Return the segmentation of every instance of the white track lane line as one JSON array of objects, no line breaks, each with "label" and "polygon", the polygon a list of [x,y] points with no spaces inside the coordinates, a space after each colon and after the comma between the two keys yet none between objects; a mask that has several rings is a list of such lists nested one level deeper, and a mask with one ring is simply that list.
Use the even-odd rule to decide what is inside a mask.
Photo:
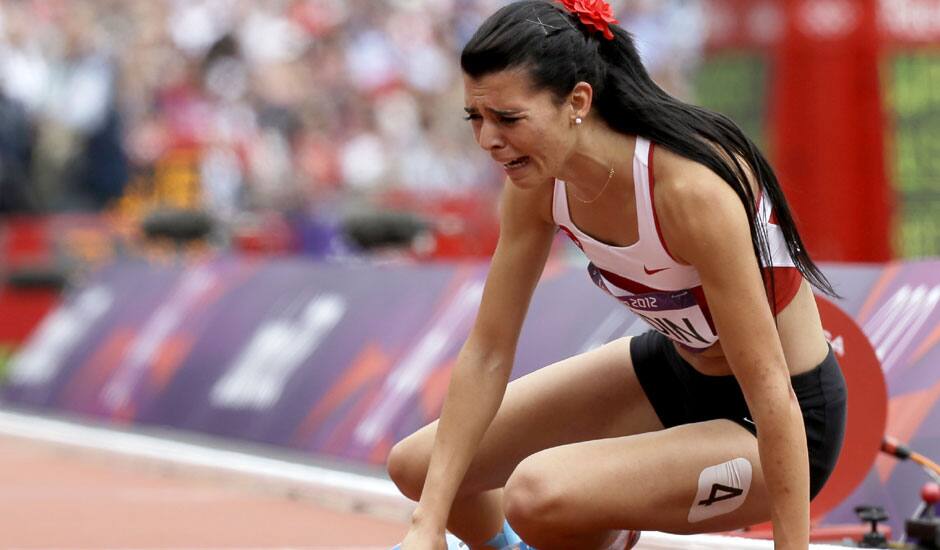
[{"label": "white track lane line", "polygon": [[33,416],[7,411],[0,411],[0,434],[170,463],[224,471],[260,478],[271,479],[308,488],[315,488],[318,492],[339,495],[347,499],[393,510],[403,517],[409,516],[414,504],[402,495],[390,480],[239,452],[162,439],[157,437],[77,424],[65,421]]}]

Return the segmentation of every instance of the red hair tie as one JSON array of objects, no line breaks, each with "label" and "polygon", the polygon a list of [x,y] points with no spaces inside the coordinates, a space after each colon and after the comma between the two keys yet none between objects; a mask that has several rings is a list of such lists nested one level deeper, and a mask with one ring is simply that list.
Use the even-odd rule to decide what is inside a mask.
[{"label": "red hair tie", "polygon": [[614,40],[614,35],[608,25],[620,23],[615,18],[611,7],[603,0],[559,0],[565,9],[579,18],[580,22],[590,29],[600,31],[607,40]]}]

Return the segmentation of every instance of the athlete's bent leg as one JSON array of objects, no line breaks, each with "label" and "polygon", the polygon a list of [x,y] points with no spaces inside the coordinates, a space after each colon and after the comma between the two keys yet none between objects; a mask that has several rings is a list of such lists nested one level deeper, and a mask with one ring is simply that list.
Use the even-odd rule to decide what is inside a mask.
[{"label": "athlete's bent leg", "polygon": [[[500,408],[482,440],[458,491],[448,528],[455,534],[469,541],[486,541],[498,531],[502,512],[497,491],[481,497],[486,492],[502,488],[519,463],[528,457],[545,449],[576,442],[641,433],[662,429],[662,425],[637,380],[630,356],[630,338],[622,338],[591,351],[548,366],[510,383]],[[423,488],[437,427],[435,422],[424,427],[395,446],[389,458],[389,474],[405,495],[417,501]]]},{"label": "athlete's bent leg", "polygon": [[[463,491],[457,495],[452,505],[447,528],[472,548],[481,548],[499,532],[503,525],[502,488],[481,491]],[[420,499],[427,470],[428,456],[418,450],[418,442],[414,439],[407,439],[392,448],[388,461],[388,472],[391,478],[405,496],[415,501]]]},{"label": "athlete's bent leg", "polygon": [[679,426],[658,432],[564,445],[536,453],[521,463],[506,484],[504,499],[507,516],[519,535],[529,544],[541,550],[604,548],[613,530],[653,530],[685,534],[729,530],[769,520],[768,494],[759,460],[756,438],[741,426],[727,419]]},{"label": "athlete's bent leg", "polygon": [[[552,478],[557,475],[566,475],[559,472],[546,473],[527,466],[524,461],[509,480],[505,490],[504,504],[506,517],[529,546],[545,550],[556,548],[601,549],[613,549],[616,541],[623,538],[621,530],[600,530],[594,525],[580,526],[563,521],[559,514],[566,505],[564,490],[565,484],[554,483]],[[576,468],[567,475],[577,475]],[[623,550],[624,544],[617,550]]]}]

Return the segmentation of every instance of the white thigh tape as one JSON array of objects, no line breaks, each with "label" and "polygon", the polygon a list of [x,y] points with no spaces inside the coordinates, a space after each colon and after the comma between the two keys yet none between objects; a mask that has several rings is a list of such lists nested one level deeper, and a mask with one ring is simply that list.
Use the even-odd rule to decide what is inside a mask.
[{"label": "white thigh tape", "polygon": [[752,481],[752,465],[747,459],[737,458],[727,462],[709,467],[703,470],[699,478],[698,491],[688,516],[688,522],[694,523],[734,511],[744,503]]}]

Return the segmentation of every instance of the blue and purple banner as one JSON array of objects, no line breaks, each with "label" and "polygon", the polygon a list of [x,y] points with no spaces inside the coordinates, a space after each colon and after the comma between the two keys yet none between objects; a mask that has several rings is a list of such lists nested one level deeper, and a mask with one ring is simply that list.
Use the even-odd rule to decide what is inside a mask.
[{"label": "blue and purple banner", "polygon": [[[335,265],[298,260],[266,261],[228,258],[182,267],[129,263],[108,266],[71,293],[43,323],[11,363],[0,395],[6,404],[77,414],[124,424],[157,425],[270,444],[370,464],[382,464],[392,445],[438,415],[456,356],[472,325],[488,265],[482,263],[396,266],[361,264]],[[837,305],[862,328],[881,362],[889,393],[887,432],[936,460],[940,454],[940,260],[879,266],[827,266],[826,271],[844,297]],[[533,300],[518,351],[514,378],[622,336],[646,331],[645,323],[593,285],[583,266],[550,263]],[[905,518],[914,508],[923,474],[916,468],[879,458],[859,487],[826,521],[854,522],[853,505],[883,504],[894,518]]]}]

